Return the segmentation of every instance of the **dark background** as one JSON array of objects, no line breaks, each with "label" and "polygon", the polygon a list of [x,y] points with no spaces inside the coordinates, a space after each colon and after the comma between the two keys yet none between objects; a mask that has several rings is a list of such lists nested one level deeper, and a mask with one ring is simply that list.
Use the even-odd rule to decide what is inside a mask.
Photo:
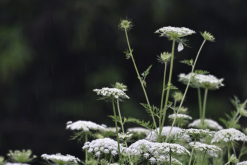
[{"label": "dark background", "polygon": [[[122,82],[128,86],[127,94],[131,99],[120,104],[122,115],[128,117],[132,116],[146,121],[151,120],[139,103],[146,101],[131,60],[126,60],[123,52],[127,46],[124,32],[118,29],[119,19],[128,17],[133,21],[134,27],[129,33],[129,39],[138,68],[141,74],[149,65],[153,64],[150,74],[147,78],[147,91],[151,103],[159,107],[163,75],[163,66],[155,60],[162,51],[171,51],[172,42],[153,33],[158,29],[164,26],[187,27],[196,31],[196,35],[188,36],[191,48],[186,48],[181,52],[175,52],[174,69],[172,83],[184,92],[185,86],[177,81],[178,73],[188,73],[191,68],[178,62],[182,60],[194,58],[203,40],[199,32],[208,31],[216,37],[216,43],[207,42],[203,48],[195,69],[207,70],[218,78],[224,78],[225,87],[209,92],[206,116],[219,122],[219,117],[225,117],[223,113],[229,113],[234,108],[229,101],[235,94],[243,102],[247,97],[247,40],[246,25],[247,17],[247,0],[214,0],[210,1],[196,0],[59,0],[17,0],[0,0],[0,155],[6,156],[9,149],[31,149],[38,156],[44,153],[51,154],[57,153],[74,155],[82,158],[84,153],[80,150],[83,145],[69,139],[73,132],[65,130],[67,121],[88,120],[109,126],[114,126],[113,121],[106,116],[112,115],[112,104],[97,100],[98,96],[92,90],[96,88],[108,87],[116,82]],[[198,111],[197,90],[190,88],[187,95],[184,105],[189,108],[190,114],[194,119],[198,118]],[[241,118],[240,123],[243,127],[247,126],[246,118]],[[127,124],[126,127],[138,126],[134,124]]]}]

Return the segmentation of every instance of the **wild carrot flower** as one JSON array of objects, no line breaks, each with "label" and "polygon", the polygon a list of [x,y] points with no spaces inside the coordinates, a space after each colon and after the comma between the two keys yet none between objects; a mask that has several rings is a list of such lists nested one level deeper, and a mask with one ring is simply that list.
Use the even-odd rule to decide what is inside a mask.
[{"label": "wild carrot flower", "polygon": [[210,145],[198,142],[197,141],[194,145],[194,142],[190,142],[189,145],[195,148],[195,150],[200,152],[204,152],[213,157],[217,157],[217,152],[221,151],[222,150],[218,147],[214,145]]},{"label": "wild carrot flower", "polygon": [[189,135],[195,138],[201,137],[212,136],[214,135],[214,132],[210,131],[206,129],[207,130],[199,129],[193,129],[189,128],[191,129],[183,129],[181,133]]},{"label": "wild carrot flower", "polygon": [[[181,119],[179,118],[183,119],[187,119],[192,120],[192,117],[188,115],[184,114],[177,114],[177,119]],[[176,114],[172,114],[168,116],[168,118],[173,119],[175,118]]]},{"label": "wild carrot flower", "polygon": [[[211,119],[206,119],[205,118],[204,123],[206,127],[207,128],[216,130],[220,130],[224,128],[221,126],[215,121]],[[189,127],[200,128],[202,128],[202,124],[201,119],[197,119],[195,120],[191,123],[187,126]]]},{"label": "wild carrot flower", "polygon": [[67,124],[66,129],[75,130],[81,130],[87,132],[91,130],[104,130],[105,128],[104,126],[96,124],[96,123],[89,121],[82,121],[80,120],[73,123],[72,121],[67,122]]},{"label": "wild carrot flower", "polygon": [[112,97],[116,99],[129,99],[129,98],[125,93],[124,91],[120,89],[114,88],[103,87],[102,89],[94,89],[93,91],[97,93],[97,95],[100,95],[104,97],[102,98],[110,98]]},{"label": "wild carrot flower", "polygon": [[247,161],[243,161],[238,163],[236,164],[238,165],[247,165]]},{"label": "wild carrot flower", "polygon": [[155,32],[155,33],[159,33],[161,35],[159,36],[164,36],[171,39],[176,39],[181,37],[185,37],[185,36],[194,34],[196,32],[188,28],[183,27],[179,28],[180,27],[176,27],[166,26],[168,27],[163,27],[159,29],[156,31]]},{"label": "wild carrot flower", "polygon": [[65,156],[60,154],[60,153],[56,153],[58,154],[52,155],[42,154],[41,156],[43,159],[50,160],[54,162],[59,165],[61,165],[71,163],[79,163],[80,161],[81,160],[77,158],[68,154]]},{"label": "wild carrot flower", "polygon": [[228,128],[230,129],[224,129],[219,131],[215,133],[214,137],[211,142],[212,143],[216,143],[214,142],[218,143],[220,141],[226,142],[241,141],[247,141],[247,136],[243,133],[233,128]]},{"label": "wild carrot flower", "polygon": [[127,131],[132,133],[141,134],[146,134],[150,132],[151,131],[145,128],[139,127],[135,127],[133,128],[128,128]]}]

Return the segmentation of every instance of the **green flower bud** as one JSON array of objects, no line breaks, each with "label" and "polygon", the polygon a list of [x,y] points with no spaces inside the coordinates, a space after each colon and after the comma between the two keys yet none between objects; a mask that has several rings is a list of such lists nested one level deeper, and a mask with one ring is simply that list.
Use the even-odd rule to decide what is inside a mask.
[{"label": "green flower bud", "polygon": [[160,54],[161,55],[157,57],[159,58],[157,58],[160,63],[164,64],[170,61],[170,60],[172,56],[172,54],[167,52],[164,52]]},{"label": "green flower bud", "polygon": [[235,164],[239,162],[239,161],[233,153],[230,158],[230,162],[234,163]]},{"label": "green flower bud", "polygon": [[208,32],[204,31],[205,32],[200,34],[203,36],[204,40],[205,40],[209,41],[214,42],[215,40],[214,36],[212,35]]},{"label": "green flower bud", "polygon": [[182,100],[183,96],[183,94],[181,92],[177,91],[178,92],[174,92],[172,95],[172,96],[174,99],[174,100],[178,102]]},{"label": "green flower bud", "polygon": [[125,31],[126,29],[126,31],[130,30],[133,26],[132,22],[130,21],[132,20],[128,20],[127,18],[122,20],[121,20],[119,25],[118,25],[120,29]]}]

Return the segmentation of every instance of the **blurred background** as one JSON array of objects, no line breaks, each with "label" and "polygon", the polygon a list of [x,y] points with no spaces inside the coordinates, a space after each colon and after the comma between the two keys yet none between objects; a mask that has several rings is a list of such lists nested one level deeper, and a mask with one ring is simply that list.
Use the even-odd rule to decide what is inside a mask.
[{"label": "blurred background", "polygon": [[[185,27],[195,30],[197,34],[186,37],[189,41],[190,48],[186,47],[182,52],[175,52],[174,70],[171,82],[183,92],[186,86],[178,82],[178,74],[190,72],[190,67],[180,63],[181,60],[194,58],[203,40],[199,32],[208,31],[215,36],[216,42],[206,42],[200,55],[196,68],[208,71],[219,78],[224,78],[224,87],[214,91],[209,91],[206,117],[217,121],[221,124],[219,117],[226,118],[224,113],[230,113],[234,108],[229,100],[236,94],[243,103],[247,98],[247,34],[246,29],[247,13],[246,9],[247,1],[243,0],[224,0],[204,1],[188,0],[184,1],[176,0],[54,0],[47,1],[40,0],[31,1],[25,0],[0,0],[0,155],[6,156],[9,149],[31,149],[38,156],[44,153],[51,154],[57,153],[74,155],[83,158],[82,145],[69,139],[73,132],[65,129],[67,121],[88,120],[109,126],[115,125],[107,115],[112,115],[112,108],[110,103],[97,100],[98,96],[92,90],[96,88],[109,87],[116,82],[121,82],[128,86],[127,94],[131,99],[120,104],[123,117],[135,117],[147,121],[152,120],[139,103],[145,103],[145,98],[131,60],[127,60],[123,52],[127,47],[124,31],[118,30],[118,25],[121,19],[128,17],[132,20],[134,27],[129,33],[129,38],[138,69],[141,74],[149,65],[154,64],[146,80],[147,84],[147,91],[151,104],[159,106],[162,86],[164,66],[157,62],[157,55],[164,51],[171,51],[172,42],[153,33],[158,29],[164,26]],[[199,118],[198,109],[197,90],[190,88],[183,106],[188,107],[191,116],[195,119]],[[240,122],[243,127],[247,127],[247,120],[241,117]],[[134,124],[125,124],[126,127],[138,126]]]}]

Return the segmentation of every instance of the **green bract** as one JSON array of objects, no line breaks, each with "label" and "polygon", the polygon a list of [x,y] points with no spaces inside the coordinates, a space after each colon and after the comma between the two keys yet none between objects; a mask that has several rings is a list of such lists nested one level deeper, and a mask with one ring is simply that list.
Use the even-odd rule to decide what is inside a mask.
[{"label": "green bract", "polygon": [[215,39],[213,35],[212,36],[209,32],[203,31],[205,32],[200,34],[203,36],[204,40],[211,41],[211,42],[215,41]]},{"label": "green bract", "polygon": [[35,154],[32,158],[31,156],[32,152],[31,150],[21,150],[23,151],[16,150],[13,152],[10,150],[8,154],[7,154],[9,157],[11,161],[21,163],[25,163],[30,162],[35,158],[36,158]]}]

